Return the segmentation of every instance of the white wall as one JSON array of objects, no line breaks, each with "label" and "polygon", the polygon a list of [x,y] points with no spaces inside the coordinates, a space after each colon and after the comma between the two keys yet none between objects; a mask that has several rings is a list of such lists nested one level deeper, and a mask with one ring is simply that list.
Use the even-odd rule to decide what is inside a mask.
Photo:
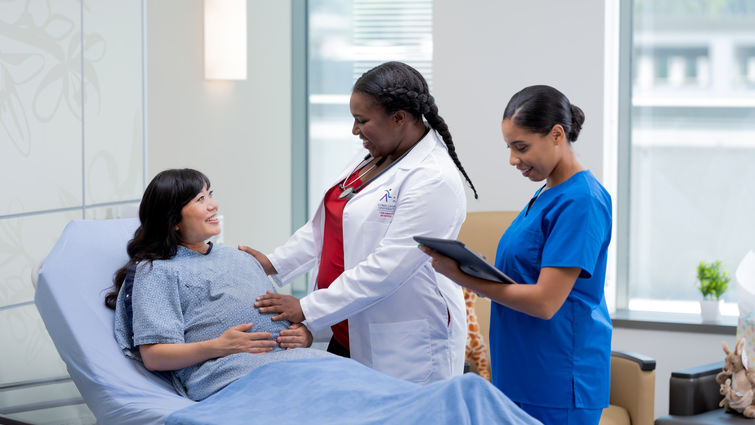
[{"label": "white wall", "polygon": [[291,231],[290,166],[291,124],[291,3],[287,1],[271,1],[251,0],[247,2],[248,36],[248,78],[244,81],[205,81],[203,74],[203,2],[199,0],[163,0],[148,3],[148,146],[149,179],[165,168],[191,167],[202,171],[210,178],[224,218],[224,243],[229,244],[243,243],[267,251],[285,241]]},{"label": "white wall", "polygon": [[433,89],[440,113],[446,120],[453,135],[461,161],[477,188],[480,198],[477,202],[469,196],[469,211],[520,210],[539,185],[526,181],[508,162],[508,153],[500,131],[500,123],[505,106],[512,95],[528,85],[539,84],[552,85],[565,93],[572,103],[583,109],[586,119],[582,132],[574,147],[584,165],[592,170],[599,180],[602,176],[603,135],[604,3],[598,0],[560,1],[556,0],[506,1],[472,0],[465,1],[439,0],[434,3],[434,26]]}]

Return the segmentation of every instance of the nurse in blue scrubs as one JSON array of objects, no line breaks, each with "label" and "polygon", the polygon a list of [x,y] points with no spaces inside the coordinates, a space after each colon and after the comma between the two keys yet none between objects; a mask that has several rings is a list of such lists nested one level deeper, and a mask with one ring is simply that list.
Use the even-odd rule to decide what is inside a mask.
[{"label": "nurse in blue scrubs", "polygon": [[540,85],[528,87],[515,94],[505,109],[502,125],[503,136],[510,153],[509,162],[527,179],[543,183],[499,241],[495,265],[514,280],[517,284],[500,284],[473,277],[462,272],[454,260],[422,247],[433,259],[433,266],[442,274],[492,300],[490,335],[493,383],[528,413],[546,424],[598,424],[602,411],[609,403],[611,323],[604,296],[607,251],[611,235],[611,197],[592,174],[580,164],[570,145],[576,141],[584,121],[584,113],[555,88]]}]

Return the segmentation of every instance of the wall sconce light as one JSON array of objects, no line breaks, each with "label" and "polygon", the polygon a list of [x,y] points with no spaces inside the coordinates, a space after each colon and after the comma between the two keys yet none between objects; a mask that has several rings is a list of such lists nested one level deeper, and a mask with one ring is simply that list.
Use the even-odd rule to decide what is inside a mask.
[{"label": "wall sconce light", "polygon": [[247,76],[247,42],[246,13],[246,0],[204,0],[204,46],[205,68],[205,80],[245,80]]}]

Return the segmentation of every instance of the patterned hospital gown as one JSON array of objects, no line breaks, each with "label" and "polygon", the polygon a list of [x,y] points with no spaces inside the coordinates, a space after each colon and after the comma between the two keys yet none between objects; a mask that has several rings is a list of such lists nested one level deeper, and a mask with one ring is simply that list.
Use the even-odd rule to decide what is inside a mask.
[{"label": "patterned hospital gown", "polygon": [[[257,296],[274,289],[259,263],[251,256],[232,247],[212,245],[205,255],[179,245],[177,253],[172,259],[138,263],[135,271],[132,290],[128,291],[125,284],[119,294],[116,308],[115,335],[119,345],[126,355],[139,360],[137,347],[141,344],[198,342],[218,337],[229,327],[244,323],[253,323],[252,331],[265,331],[273,333],[273,338],[277,337],[280,330],[288,328],[289,322],[271,320],[272,314],[262,314],[252,305]],[[202,400],[258,367],[271,362],[282,360],[330,356],[328,352],[306,348],[284,350],[277,346],[272,353],[260,354],[239,353],[206,361],[171,373],[173,384],[178,393],[195,400]],[[133,320],[128,321],[127,300],[130,296]]]}]

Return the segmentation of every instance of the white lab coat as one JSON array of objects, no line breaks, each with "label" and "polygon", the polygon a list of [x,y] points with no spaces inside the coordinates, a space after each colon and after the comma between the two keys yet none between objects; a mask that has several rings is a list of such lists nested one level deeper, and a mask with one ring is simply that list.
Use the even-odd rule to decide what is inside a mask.
[{"label": "white lab coat", "polygon": [[[306,326],[314,333],[345,319],[349,320],[350,357],[368,366],[391,376],[419,383],[426,383],[462,374],[466,339],[466,309],[461,288],[432,268],[429,257],[420,251],[412,237],[418,235],[455,239],[466,216],[466,199],[461,178],[442,141],[432,129],[404,158],[360,191],[346,204],[343,214],[344,272],[327,289],[314,291],[300,300]],[[312,219],[268,257],[278,272],[276,280],[285,284],[308,270],[318,270],[323,240],[324,208],[321,202]],[[339,183],[363,160],[366,151],[361,151],[332,185]]]}]

